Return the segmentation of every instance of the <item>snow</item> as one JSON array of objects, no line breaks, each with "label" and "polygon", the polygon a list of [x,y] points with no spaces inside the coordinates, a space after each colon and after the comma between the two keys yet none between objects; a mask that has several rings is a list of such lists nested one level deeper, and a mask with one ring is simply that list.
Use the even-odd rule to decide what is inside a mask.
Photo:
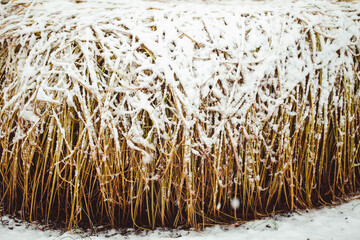
[{"label": "snow", "polygon": [[[360,46],[360,2],[335,3],[331,1],[215,1],[161,1],[89,0],[79,4],[69,0],[53,1],[37,1],[17,0],[0,7],[0,41],[10,46],[20,44],[21,49],[10,51],[6,65],[7,73],[20,72],[17,76],[10,76],[15,81],[1,83],[5,103],[0,113],[15,112],[20,109],[22,118],[40,128],[43,122],[38,120],[37,113],[42,111],[36,107],[48,108],[59,103],[65,103],[83,113],[89,135],[97,142],[91,110],[85,105],[89,95],[99,101],[98,109],[93,110],[102,112],[100,126],[108,126],[111,121],[115,127],[111,131],[115,140],[118,122],[124,123],[124,134],[131,148],[142,152],[146,163],[151,161],[151,154],[143,149],[155,149],[155,141],[168,138],[167,128],[175,129],[178,123],[169,121],[165,109],[171,110],[192,135],[191,129],[197,127],[200,137],[196,143],[191,142],[189,152],[209,149],[218,142],[219,135],[226,130],[236,140],[249,131],[256,136],[260,136],[262,126],[291,96],[297,86],[310,77],[304,91],[313,93],[320,108],[327,112],[329,96],[335,87],[337,77],[341,74],[352,80],[355,76],[353,52]],[[157,138],[152,143],[145,137],[142,120],[136,120],[142,111],[147,112],[154,126],[148,132],[157,133]],[[244,120],[249,108],[255,105],[257,114],[249,121],[250,129],[245,131]],[[104,66],[109,71],[108,76],[102,74],[96,61],[101,57],[104,61]],[[174,99],[173,107],[163,104],[170,94]],[[323,73],[323,82],[319,83],[316,74],[320,69]],[[309,42],[306,37],[317,38],[321,50],[317,50],[316,41]],[[300,113],[285,108],[286,115],[292,116]],[[341,99],[334,93],[334,104],[341,103]],[[305,108],[303,116],[309,115],[310,108]],[[208,124],[214,115],[216,119],[215,124]],[[78,98],[80,106],[75,105],[73,98]],[[13,14],[14,6],[18,6],[18,14]],[[120,101],[113,96],[124,94]],[[272,94],[269,90],[269,85],[275,89]],[[242,142],[234,141],[234,148]],[[275,130],[278,125],[269,122]],[[319,116],[317,122],[326,121]]]},{"label": "snow", "polygon": [[238,198],[233,198],[231,202],[231,205],[233,209],[235,209],[239,208],[240,204],[240,202]]},{"label": "snow", "polygon": [[[0,7],[0,42],[9,46],[20,45],[20,49],[10,51],[5,67],[9,76],[14,81],[3,81],[0,86],[4,97],[4,105],[1,109],[1,113],[19,112],[21,118],[40,129],[45,122],[40,121],[38,113],[47,106],[61,129],[61,135],[66,139],[64,130],[53,107],[62,102],[85,114],[81,120],[86,124],[93,150],[98,137],[95,131],[92,114],[86,104],[90,95],[100,104],[95,111],[101,112],[100,125],[111,128],[112,139],[118,139],[118,122],[122,123],[126,132],[122,133],[127,140],[129,147],[142,152],[144,164],[153,161],[153,153],[160,138],[170,138],[166,129],[177,129],[180,124],[186,128],[186,161],[190,159],[191,153],[205,152],[219,143],[219,137],[223,131],[229,130],[229,136],[240,141],[232,141],[234,150],[241,146],[244,133],[248,139],[247,124],[253,136],[261,136],[261,126],[289,99],[295,87],[302,83],[306,92],[318,93],[319,108],[325,111],[333,106],[327,106],[330,93],[335,89],[336,79],[343,74],[346,79],[353,79],[355,74],[353,70],[353,52],[360,47],[360,2],[335,4],[331,1],[191,1],[141,1],[89,0],[79,5],[70,0],[50,1],[33,1],[19,0]],[[169,239],[180,236],[179,239],[240,239],[290,239],[324,238],[329,239],[353,239],[360,234],[360,200],[355,200],[334,208],[298,213],[289,218],[283,216],[247,223],[237,228],[233,227],[223,228],[218,226],[202,232],[190,231],[160,231],[150,232],[142,236],[131,234],[122,238],[135,239]],[[87,234],[61,233],[54,231],[36,231],[33,226],[19,225],[5,216],[1,219],[6,223],[0,230],[0,239],[75,239]],[[153,143],[145,138],[142,127],[143,123],[138,117],[143,110],[148,113],[153,125],[149,132],[158,132]],[[104,76],[96,64],[100,56],[109,72],[109,76]],[[170,107],[180,122],[171,122],[165,114]],[[306,107],[297,127],[301,127],[306,117],[311,114],[311,109]],[[199,139],[192,139],[191,129],[198,123]],[[167,88],[175,101],[173,106],[166,105]],[[248,109],[255,104],[257,114],[246,119]],[[27,136],[18,127],[15,142]],[[332,104],[340,105],[342,100],[335,91]],[[27,4],[14,15],[12,7],[17,4]],[[306,37],[319,38],[320,51],[313,40],[310,45]],[[284,106],[284,111],[290,116],[300,114]],[[323,81],[319,83],[316,72],[324,71]],[[118,232],[112,231],[108,235],[115,235],[107,239],[120,239]],[[232,203],[234,208],[238,208],[239,200],[235,198]],[[101,234],[91,239],[104,239],[106,235]],[[119,101],[113,96],[118,94],[124,95]],[[215,124],[209,124],[209,120],[215,115]],[[327,123],[320,114],[318,121]],[[269,92],[269,85],[274,87],[274,93]],[[273,124],[272,128],[276,131],[279,125]],[[207,102],[207,107],[202,106],[203,100]],[[0,125],[0,133],[6,132]],[[75,52],[80,49],[82,54]],[[349,83],[349,88],[355,87]],[[201,126],[207,126],[205,131]]]},{"label": "snow", "polygon": [[205,240],[219,239],[234,240],[245,239],[250,240],[254,239],[294,240],[321,239],[344,240],[351,240],[360,238],[360,199],[358,198],[334,207],[325,207],[319,210],[299,211],[295,213],[282,215],[276,215],[271,218],[249,222],[238,226],[218,226],[207,228],[203,231],[187,230],[174,230],[170,231],[166,230],[144,231],[135,233],[130,230],[125,235],[118,231],[114,230],[103,232],[89,236],[88,232],[70,232],[62,233],[58,231],[41,231],[32,225],[13,220],[6,216],[2,217],[3,226],[0,223],[0,239],[5,240],[21,240],[25,239],[30,240],[72,239],[113,240],[118,239],[141,240],[145,239],[150,240],[182,239]]}]

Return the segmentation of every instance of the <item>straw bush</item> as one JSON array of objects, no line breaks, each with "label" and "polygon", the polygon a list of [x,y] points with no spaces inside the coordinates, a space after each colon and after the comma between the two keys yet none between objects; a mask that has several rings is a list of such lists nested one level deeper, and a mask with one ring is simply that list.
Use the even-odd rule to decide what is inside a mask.
[{"label": "straw bush", "polygon": [[181,4],[148,2],[121,4],[101,2],[75,3],[64,1],[16,1],[3,6],[0,16],[0,200],[3,214],[17,214],[29,221],[39,220],[47,224],[56,223],[71,229],[80,226],[99,226],[149,228],[160,226],[183,226],[201,228],[209,225],[231,223],[267,216],[274,213],[318,206],[358,192],[360,184],[360,78],[360,7],[358,3],[298,2],[284,5],[252,3],[247,6],[185,3]]}]

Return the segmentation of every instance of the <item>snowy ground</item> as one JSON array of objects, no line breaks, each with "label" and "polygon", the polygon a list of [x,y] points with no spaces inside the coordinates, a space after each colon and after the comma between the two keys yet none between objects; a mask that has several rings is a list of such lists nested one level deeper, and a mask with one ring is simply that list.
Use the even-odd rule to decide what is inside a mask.
[{"label": "snowy ground", "polygon": [[335,207],[296,213],[286,216],[281,216],[277,215],[272,218],[250,222],[237,227],[215,227],[206,229],[204,232],[190,231],[162,231],[142,232],[139,234],[132,233],[125,236],[115,231],[99,234],[96,236],[89,236],[84,233],[62,233],[55,231],[44,231],[37,230],[34,226],[22,223],[15,222],[7,217],[2,217],[3,225],[0,225],[0,239],[5,240],[28,239],[26,240],[55,239],[92,239],[96,240],[109,239],[128,239],[132,240],[153,239],[196,239],[200,240],[205,239],[224,239],[228,240],[243,239],[293,239],[313,240],[330,239],[334,240],[339,239],[343,240],[350,239],[360,239],[360,200],[359,198]]}]

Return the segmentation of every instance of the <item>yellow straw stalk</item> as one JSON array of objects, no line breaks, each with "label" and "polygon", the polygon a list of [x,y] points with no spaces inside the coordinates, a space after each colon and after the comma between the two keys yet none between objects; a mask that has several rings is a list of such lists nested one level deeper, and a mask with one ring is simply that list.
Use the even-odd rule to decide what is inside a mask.
[{"label": "yellow straw stalk", "polygon": [[73,2],[63,1],[11,1],[0,10],[0,198],[1,214],[19,214],[23,219],[64,226],[69,229],[81,226],[95,228],[100,225],[115,227],[154,228],[160,226],[204,228],[209,225],[238,222],[271,215],[275,212],[314,207],[334,202],[349,195],[358,193],[360,185],[360,3],[298,2],[282,5],[250,2],[247,7],[232,1],[226,4],[137,2],[133,3],[90,1]]}]

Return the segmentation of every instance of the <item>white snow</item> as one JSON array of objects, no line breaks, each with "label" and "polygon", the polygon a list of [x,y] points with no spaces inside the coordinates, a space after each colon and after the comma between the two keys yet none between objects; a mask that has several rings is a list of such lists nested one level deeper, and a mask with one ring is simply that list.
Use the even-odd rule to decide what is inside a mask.
[{"label": "white snow", "polygon": [[[154,144],[144,137],[141,120],[137,118],[141,111],[146,111],[153,122],[153,128],[147,131],[159,132],[157,136],[167,138],[166,127],[174,123],[168,120],[164,111],[170,107],[162,104],[167,96],[160,91],[162,82],[171,90],[174,101],[173,111],[188,129],[198,123],[200,139],[196,146],[205,149],[217,144],[220,135],[230,124],[240,127],[232,128],[230,134],[234,139],[248,133],[244,127],[245,116],[258,95],[261,101],[249,127],[255,136],[260,136],[260,127],[290,97],[293,90],[309,76],[309,80],[304,89],[315,93],[320,92],[320,97],[314,96],[319,102],[319,109],[326,104],[339,74],[344,74],[347,80],[354,77],[352,52],[360,46],[359,2],[335,4],[330,1],[265,1],[260,3],[246,1],[186,1],[183,5],[176,1],[158,1],[90,0],[83,4],[76,4],[72,1],[28,1],[20,0],[12,3],[29,5],[13,14],[11,4],[0,6],[0,42],[12,46],[21,45],[20,51],[10,52],[6,65],[8,75],[17,72],[17,67],[23,71],[17,76],[11,76],[14,80],[1,83],[5,103],[0,114],[20,111],[20,116],[33,124],[46,124],[39,121],[39,102],[52,106],[65,101],[70,107],[76,107],[72,97],[78,98],[79,110],[83,113],[92,146],[97,140],[90,112],[84,101],[89,96],[96,98],[99,103],[98,109],[102,114],[101,126],[109,126],[112,119],[122,122],[127,131],[124,135],[130,147],[143,152],[145,164],[152,160],[152,155],[143,149],[155,150]],[[247,223],[238,227],[212,227],[203,232],[189,231],[158,231],[122,236],[115,231],[90,237],[93,239],[196,239],[353,239],[360,238],[360,199],[333,208],[297,213],[288,218],[283,216]],[[87,237],[86,233],[62,233],[55,231],[38,231],[34,227],[17,223],[4,215],[0,233],[0,239],[76,239]],[[100,55],[111,76],[102,77],[96,63]],[[306,39],[309,35],[312,39],[319,38],[320,51]],[[318,70],[325,72],[323,81],[319,83],[315,75]],[[208,124],[209,112],[218,116],[213,124]],[[276,94],[270,93],[266,88],[267,84],[275,87]],[[111,129],[113,139],[117,139],[118,128]],[[76,44],[82,50],[81,58],[74,50]],[[193,150],[190,140],[186,144],[189,155]],[[116,94],[124,94],[123,98],[118,101],[112,97]],[[334,95],[334,104],[340,104],[342,100]],[[288,115],[299,114],[284,107]],[[305,109],[302,120],[310,113],[310,109]],[[202,107],[202,99],[207,101],[207,108]],[[207,131],[200,129],[201,125],[207,125]],[[24,135],[19,130],[16,140]],[[102,45],[101,53],[97,43]],[[273,124],[274,131],[279,126]],[[55,110],[52,115],[57,119]],[[54,78],[59,80],[55,85]],[[238,141],[231,144],[242,144]],[[235,208],[239,203],[234,201]]]},{"label": "white snow", "polygon": [[[311,92],[320,109],[324,106],[323,116],[327,117],[329,95],[333,92],[334,105],[342,102],[334,90],[337,77],[341,74],[352,80],[355,76],[353,55],[360,46],[360,2],[309,1],[254,1],[218,0],[194,1],[88,0],[78,5],[73,0],[45,1],[17,0],[0,7],[0,42],[12,46],[21,45],[19,52],[11,49],[5,67],[9,74],[21,69],[21,74],[12,76],[13,82],[1,83],[5,103],[0,113],[15,112],[20,109],[23,118],[40,128],[43,123],[37,119],[36,113],[41,112],[40,105],[55,114],[50,106],[65,103],[83,113],[89,135],[97,142],[90,111],[86,105],[88,95],[98,100],[99,106],[94,110],[103,113],[99,123],[104,126],[114,125],[111,132],[115,140],[119,121],[123,124],[129,147],[142,152],[145,157],[143,162],[148,162],[150,158],[144,148],[155,149],[155,144],[145,137],[142,120],[137,119],[141,112],[145,111],[153,123],[151,133],[156,132],[158,140],[169,136],[165,129],[176,128],[165,113],[169,107],[185,127],[190,130],[197,126],[200,137],[196,143],[192,142],[189,150],[204,151],[217,144],[220,134],[226,130],[235,139],[240,139],[246,132],[244,125],[248,124],[252,135],[261,136],[261,127],[292,95],[299,84],[305,84],[305,78],[309,77],[308,83],[303,86],[306,92]],[[96,63],[101,56],[109,75],[103,74]],[[257,113],[244,123],[248,110],[255,105]],[[170,94],[174,99],[174,105],[170,107],[164,103]],[[316,75],[320,69],[323,73],[323,80],[320,84]],[[291,116],[300,114],[285,107],[286,114]],[[306,108],[303,113],[304,118],[309,114],[310,108]],[[233,141],[233,148],[237,148],[241,141]],[[328,122],[319,114],[318,122]],[[73,98],[78,98],[80,105],[76,107]],[[208,124],[214,115],[216,120],[214,124]],[[273,86],[275,93],[269,92],[269,86]],[[123,95],[119,101],[115,95]],[[350,81],[349,88],[355,87]],[[270,122],[275,130],[277,125]],[[14,15],[14,5],[18,8]],[[314,39],[309,43],[308,37]]]},{"label": "white snow", "polygon": [[240,202],[238,198],[233,198],[231,201],[231,205],[233,209],[235,209],[239,208],[240,204]]},{"label": "white snow", "polygon": [[73,239],[112,240],[118,239],[141,240],[157,240],[176,239],[183,240],[187,239],[198,240],[208,240],[217,239],[236,240],[243,239],[250,240],[254,239],[295,240],[318,240],[322,239],[343,240],[354,240],[360,238],[360,200],[359,198],[335,207],[325,207],[319,210],[301,211],[292,214],[276,215],[271,218],[249,222],[238,227],[232,226],[219,226],[207,228],[205,231],[185,230],[176,230],[168,231],[164,230],[146,231],[135,233],[130,230],[128,234],[122,235],[119,231],[113,230],[92,235],[81,231],[61,233],[58,231],[44,231],[38,230],[35,226],[15,221],[6,216],[2,217],[3,226],[0,223],[0,240],[30,240]]}]

